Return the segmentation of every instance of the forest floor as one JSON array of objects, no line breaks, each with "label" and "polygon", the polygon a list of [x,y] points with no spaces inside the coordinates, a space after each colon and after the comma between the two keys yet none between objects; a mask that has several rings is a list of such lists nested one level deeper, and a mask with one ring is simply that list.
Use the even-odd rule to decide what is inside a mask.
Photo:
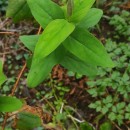
[{"label": "forest floor", "polygon": [[[107,119],[104,117],[99,120],[100,116],[100,113],[96,112],[95,110],[88,107],[91,102],[96,101],[87,91],[88,88],[87,81],[89,81],[89,78],[84,76],[79,75],[72,72],[68,71],[61,66],[59,64],[53,68],[53,70],[51,74],[46,81],[42,83],[39,87],[31,89],[30,90],[26,84],[26,79],[28,71],[28,68],[26,68],[22,76],[18,85],[15,93],[16,97],[24,99],[26,103],[24,107],[27,107],[27,111],[34,113],[36,107],[40,109],[43,105],[43,110],[46,115],[41,114],[42,117],[45,123],[48,123],[62,117],[56,117],[55,111],[62,109],[66,112],[66,108],[68,107],[72,116],[64,126],[62,122],[58,122],[58,126],[55,130],[62,130],[62,126],[66,127],[67,130],[73,130],[73,117],[77,119],[78,123],[84,121],[84,120],[88,122],[94,126],[98,130],[100,125]],[[13,23],[12,20],[7,18],[6,19],[4,15],[0,17],[0,57],[4,63],[4,71],[8,78],[7,82],[4,84],[0,90],[0,93],[8,95],[12,92],[13,87],[19,74],[27,59],[31,54],[28,49],[24,47],[24,45],[20,42],[19,37],[21,35],[29,35],[36,34],[40,26],[33,22],[29,21],[23,21],[19,23]],[[95,28],[90,31],[104,44],[108,38],[115,39],[115,28],[109,24],[109,18],[113,17],[115,14],[119,15],[122,10],[130,11],[130,2],[119,2],[115,3],[109,2],[105,2],[103,3],[99,3],[98,7],[103,9],[104,13],[103,17],[101,21]],[[115,123],[113,123],[113,130],[127,130],[124,125],[120,127]],[[121,41],[122,42],[129,42],[122,35],[120,39],[116,39],[117,42]],[[4,119],[2,115],[0,118],[1,125]],[[7,123],[8,127],[10,124],[10,119]],[[60,119],[63,120],[65,119]]]}]

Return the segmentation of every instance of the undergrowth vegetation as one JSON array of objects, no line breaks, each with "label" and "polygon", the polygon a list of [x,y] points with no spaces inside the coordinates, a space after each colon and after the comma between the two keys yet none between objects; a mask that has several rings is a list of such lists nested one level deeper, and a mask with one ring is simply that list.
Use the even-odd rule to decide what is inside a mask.
[{"label": "undergrowth vegetation", "polygon": [[116,39],[120,39],[121,36],[123,40],[124,39],[125,39],[129,41],[130,41],[129,34],[130,36],[130,15],[129,11],[123,10],[120,12],[120,15],[116,14],[112,17],[111,16],[109,24],[113,26],[115,31],[114,32],[114,38]]},{"label": "undergrowth vegetation", "polygon": [[117,121],[119,125],[122,125],[125,120],[129,120],[130,118],[129,108],[130,106],[129,100],[130,100],[130,76],[129,78],[130,72],[130,65],[129,61],[130,57],[130,45],[129,45],[125,43],[118,43],[114,42],[109,39],[108,39],[105,45],[108,52],[112,58],[116,65],[116,67],[112,69],[109,68],[107,69],[100,68],[98,69],[99,71],[97,75],[97,79],[94,80],[96,81],[91,81],[87,82],[87,83],[89,87],[88,92],[92,97],[96,98],[96,101],[90,104],[89,107],[92,108],[96,109],[97,112],[100,112],[105,116],[112,121]]},{"label": "undergrowth vegetation", "polygon": [[[82,130],[129,130],[130,124],[130,58],[130,19],[129,4],[128,0],[122,2],[117,0],[108,2],[107,0],[101,0],[97,1],[93,0],[27,0],[0,0],[0,11],[2,15],[6,12],[6,17],[11,18],[11,27],[9,26],[7,18],[0,26],[5,26],[1,33],[4,38],[4,34],[10,34],[17,38],[16,43],[12,42],[12,45],[7,44],[12,52],[4,52],[5,47],[3,38],[3,43],[0,46],[3,50],[0,54],[1,59],[0,62],[0,84],[1,88],[0,93],[0,130]],[[18,25],[23,26],[23,22],[28,26],[22,33]],[[104,15],[102,10],[94,7],[104,8]],[[18,28],[19,29],[12,29],[12,26]],[[11,37],[6,37],[11,41]],[[32,23],[33,28],[30,27]],[[101,18],[101,24],[99,22]],[[103,45],[100,41],[103,41]],[[8,8],[6,9],[8,3]],[[106,37],[111,37],[107,39]]]}]

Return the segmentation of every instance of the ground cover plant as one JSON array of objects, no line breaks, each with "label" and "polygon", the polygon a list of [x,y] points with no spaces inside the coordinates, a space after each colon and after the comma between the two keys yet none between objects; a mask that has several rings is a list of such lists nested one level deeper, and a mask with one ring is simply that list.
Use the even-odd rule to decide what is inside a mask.
[{"label": "ground cover plant", "polygon": [[117,66],[113,69],[105,69],[99,68],[98,77],[95,81],[86,82],[89,86],[88,92],[91,96],[96,98],[96,101],[90,104],[89,107],[95,109],[96,109],[97,112],[101,112],[103,116],[106,116],[110,121],[114,121],[118,123],[118,125],[122,125],[125,120],[129,120],[130,117],[129,112],[129,106],[130,106],[129,102],[129,98],[130,88],[129,89],[130,83],[130,77],[129,79],[130,71],[130,67],[129,63],[130,55],[130,45],[123,43],[117,44],[117,43],[112,41],[109,39],[106,43],[106,47],[116,65]]},{"label": "ground cover plant", "polygon": [[[102,10],[93,7],[96,6],[101,7],[107,1],[96,1],[96,5],[91,8],[95,1],[93,0],[67,0],[69,1],[56,0],[52,1],[48,0],[39,1],[35,0],[23,0],[19,1],[15,0],[9,0],[9,7],[8,5],[6,16],[11,18],[15,24],[11,26],[17,26],[22,24],[21,19],[29,27],[21,34],[19,28],[9,32],[4,28],[3,34],[12,34],[19,39],[22,43],[18,44],[13,43],[12,49],[18,49],[17,53],[14,52],[14,56],[7,55],[7,61],[2,60],[0,68],[1,98],[0,108],[1,113],[0,117],[1,129],[5,129],[34,130],[32,129],[40,130],[45,129],[50,130],[54,129],[59,130],[74,130],[79,129],[84,130],[88,129],[93,130],[93,129],[102,130],[107,129],[109,130],[122,128],[126,130],[129,126],[129,86],[129,45],[126,43],[122,43],[118,44],[109,39],[107,41],[105,47],[93,34],[89,32],[93,28],[93,31],[98,30],[97,36],[100,36],[101,30],[103,25],[97,24],[101,18],[103,14]],[[103,18],[108,20],[111,27],[116,29],[113,33],[113,38],[119,42],[121,35],[128,42],[129,33],[126,35],[126,30],[128,33],[129,21],[126,16],[129,16],[129,12],[123,9],[122,13],[111,17],[103,16]],[[9,69],[6,75],[10,75],[11,78],[7,78],[3,72],[3,63],[4,65],[4,70]],[[20,69],[21,68],[18,78],[13,75]],[[111,8],[110,12],[115,10],[120,12],[120,8]],[[120,22],[119,19],[125,20],[125,25]],[[14,66],[13,64],[16,59],[18,65]],[[79,109],[81,107],[86,109],[86,112]],[[3,58],[8,54],[1,53]],[[8,21],[5,20],[8,29],[9,28]],[[24,54],[19,54],[19,50],[22,50]],[[33,29],[28,25],[32,22]],[[89,81],[96,76],[99,78]],[[24,67],[20,66],[25,62]],[[92,113],[88,113],[88,111],[93,111]],[[40,26],[38,30],[38,22]],[[25,70],[24,76],[22,75]]]},{"label": "ground cover plant", "polygon": [[121,36],[125,38],[129,41],[130,30],[129,27],[130,29],[129,25],[130,27],[129,18],[129,14],[130,16],[129,11],[123,10],[119,13],[121,14],[115,14],[110,20],[109,24],[113,26],[114,26],[114,28],[117,34],[115,35],[114,35],[116,39],[120,39]]},{"label": "ground cover plant", "polygon": [[[50,15],[48,12],[47,16],[44,10],[43,11],[43,16],[41,16],[41,11],[36,12],[34,6],[33,1],[28,1],[31,10],[33,15],[43,28],[45,28],[43,33],[40,37],[36,36],[21,36],[21,40],[25,45],[30,46],[25,42],[30,41],[28,42],[32,43],[31,39],[36,42],[33,43],[34,48],[35,47],[34,51],[34,55],[33,55],[31,68],[28,76],[27,79],[28,86],[33,87],[35,87],[44,80],[54,65],[59,64],[63,65],[66,68],[78,73],[82,74],[91,75],[89,76],[94,75],[94,72],[96,72],[96,66],[113,67],[114,65],[107,54],[101,43],[88,32],[87,31],[83,29],[86,21],[86,19],[83,19],[86,15],[88,11],[94,2],[93,0],[86,2],[85,0],[84,2],[76,1],[74,3],[75,7],[73,10],[72,2],[68,2],[67,7],[68,7],[66,11],[66,5],[63,7],[65,11],[65,17],[63,10],[55,4],[53,2],[49,1],[49,5],[44,3],[46,3],[46,1],[41,3],[42,9],[48,10],[50,5],[51,5],[55,12],[51,12],[52,17],[50,21]],[[79,62],[82,66],[86,67],[86,73],[82,70],[78,68]],[[94,9],[93,12],[97,11],[98,12],[103,13],[99,10]],[[38,2],[37,7],[40,11],[39,3]],[[46,20],[42,20],[42,17],[46,17]],[[82,13],[82,11],[86,12],[86,13]],[[84,5],[89,5],[85,7],[84,6]],[[55,37],[55,39],[52,38]],[[76,49],[79,48],[79,50]],[[78,54],[81,53],[81,55]],[[51,32],[51,37],[50,35]],[[105,62],[103,61],[106,60]],[[65,62],[68,61],[70,62]],[[42,65],[42,70],[41,68]],[[35,83],[34,81],[35,78]]]}]

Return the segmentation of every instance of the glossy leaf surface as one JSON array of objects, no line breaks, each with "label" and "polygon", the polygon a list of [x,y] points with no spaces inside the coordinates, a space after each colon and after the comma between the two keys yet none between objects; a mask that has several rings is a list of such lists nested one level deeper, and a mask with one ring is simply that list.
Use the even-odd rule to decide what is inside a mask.
[{"label": "glossy leaf surface", "polygon": [[91,65],[97,66],[110,67],[114,67],[114,64],[107,53],[104,47],[100,42],[99,40],[98,40],[91,34],[87,31],[82,29],[77,28],[71,36],[64,41],[64,43],[63,43],[66,49],[83,61]]},{"label": "glossy leaf surface", "polygon": [[78,27],[87,28],[85,29],[92,27],[98,23],[101,18],[103,14],[103,11],[99,9],[95,8],[91,8],[85,17],[78,25]]},{"label": "glossy leaf surface", "polygon": [[96,0],[74,0],[74,6],[72,14],[69,19],[71,22],[77,23],[81,21],[86,15],[89,10],[95,1]]},{"label": "glossy leaf surface", "polygon": [[95,66],[89,65],[86,63],[82,61],[76,57],[72,54],[68,53],[64,58],[61,63],[61,65],[68,69],[69,70],[74,71],[72,72],[76,72],[83,75],[88,75],[86,76],[92,77],[96,75],[97,73],[97,68]]},{"label": "glossy leaf surface", "polygon": [[74,29],[75,28],[73,24],[67,22],[66,20],[62,19],[58,19],[56,20],[55,20],[49,23],[49,24],[45,29],[43,33],[40,37],[37,44],[36,43],[36,47],[34,53],[34,58],[41,59],[42,59],[47,56],[57,48],[73,31]]},{"label": "glossy leaf surface", "polygon": [[[62,55],[61,54],[56,56],[56,52],[52,52],[57,49],[56,48],[60,50],[61,51],[62,49],[57,48],[61,43],[63,41],[67,38],[74,29],[74,25],[70,23],[69,23],[65,20],[59,19],[51,22],[46,28],[43,33],[40,37],[37,44],[36,45],[33,58],[32,61],[31,69],[28,75],[27,82],[29,87],[35,87],[45,79],[52,69],[54,65],[56,65]],[[65,53],[63,50],[61,53]]]},{"label": "glossy leaf surface", "polygon": [[[65,56],[66,51],[61,44],[53,53],[54,54],[51,54],[42,60],[35,62],[31,67],[31,69],[28,76],[27,81],[29,86],[31,87],[35,87],[39,84],[44,80],[45,80],[51,71],[54,65],[58,64],[59,63],[62,58],[63,60],[64,54]],[[39,37],[38,35],[33,35],[35,36],[21,36],[20,38],[22,42],[23,42],[25,46],[33,52]],[[29,65],[31,61],[29,59]]]},{"label": "glossy leaf surface", "polygon": [[22,41],[23,43],[27,48],[33,52],[35,48],[37,41],[38,43],[39,35],[22,35],[24,36],[20,36],[21,43]]},{"label": "glossy leaf surface", "polygon": [[42,61],[40,58],[40,60],[37,58],[32,61],[32,63],[30,71],[27,78],[27,83],[29,87],[35,87],[40,84],[43,80],[45,80],[51,71],[53,67],[61,61],[64,57],[66,53],[66,49],[65,51],[64,48],[63,49],[62,45],[60,46],[53,52],[48,56],[42,59]]},{"label": "glossy leaf surface", "polygon": [[15,23],[16,22],[17,22],[24,19],[28,19],[28,18],[32,17],[32,16],[31,12],[29,8],[26,0],[9,0],[9,2],[6,14],[7,17],[11,17]]},{"label": "glossy leaf surface", "polygon": [[14,97],[2,96],[0,96],[0,112],[12,112],[17,110],[21,108],[22,106],[22,102],[18,99]]},{"label": "glossy leaf surface", "polygon": [[44,28],[53,20],[58,19],[62,19],[64,18],[64,14],[61,8],[55,3],[50,0],[27,0],[28,3],[32,13],[34,17],[40,25]]},{"label": "glossy leaf surface", "polygon": [[30,71],[29,72],[27,79],[27,83],[29,87],[35,87],[40,84],[43,80],[45,80],[48,75],[51,71],[54,65],[56,65],[57,61],[56,63],[55,55],[53,54],[51,54],[45,58],[41,59],[43,60],[39,60],[37,59],[33,60]]}]

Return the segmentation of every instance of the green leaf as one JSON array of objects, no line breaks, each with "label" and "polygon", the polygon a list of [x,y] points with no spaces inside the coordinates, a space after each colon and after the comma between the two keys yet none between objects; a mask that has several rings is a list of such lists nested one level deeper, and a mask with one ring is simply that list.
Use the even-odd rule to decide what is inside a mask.
[{"label": "green leaf", "polygon": [[66,39],[63,43],[63,44],[67,50],[80,59],[86,63],[94,66],[113,67],[114,67],[114,64],[110,58],[101,42],[97,39],[91,34],[87,31],[83,29],[77,28],[72,34],[71,36]]},{"label": "green leaf", "polygon": [[32,62],[31,68],[28,75],[27,79],[27,83],[29,87],[35,87],[41,83],[42,81],[46,79],[48,75],[51,71],[54,66],[60,62],[60,59],[61,61],[63,57],[64,58],[65,53],[66,55],[66,51],[62,46],[62,45],[60,46],[52,53],[46,57],[42,59],[39,60],[38,58],[34,59]]},{"label": "green leaf", "polygon": [[41,121],[40,117],[39,117],[36,115],[34,115],[30,113],[24,112],[22,112],[18,114],[18,118],[16,122],[16,128],[20,130],[33,130],[33,129],[38,127],[41,126]]},{"label": "green leaf", "polygon": [[62,19],[64,18],[64,14],[61,8],[55,3],[50,0],[39,0],[41,1],[35,0],[27,0],[28,3],[32,13],[34,17],[40,25],[44,28],[53,20],[58,19]]},{"label": "green leaf", "polygon": [[80,126],[80,130],[94,130],[92,126],[87,122],[83,122],[85,123],[81,123]]},{"label": "green leaf", "polygon": [[[46,28],[43,33],[40,37],[37,44],[36,45],[33,58],[32,61],[31,69],[27,78],[27,82],[29,87],[35,87],[43,81],[47,76],[50,72],[53,67],[53,66],[57,64],[61,58],[64,58],[64,53],[67,51],[61,49],[62,47],[57,48],[61,43],[63,41],[67,38],[74,29],[74,25],[70,23],[69,23],[65,20],[61,19],[57,19],[57,20],[52,21]],[[60,51],[57,51],[58,50]]]},{"label": "green leaf", "polygon": [[116,105],[118,112],[126,106],[126,103],[125,102],[121,102]]},{"label": "green leaf", "polygon": [[18,99],[14,97],[2,96],[0,96],[0,112],[12,112],[17,110],[21,108],[22,106],[22,102]]},{"label": "green leaf", "polygon": [[85,75],[92,77],[96,75],[97,74],[96,71],[97,73],[97,68],[96,67],[91,65],[91,66],[82,61],[76,57],[74,55],[67,52],[68,53],[61,62],[61,66],[62,65],[69,70],[72,70],[70,71],[76,72],[80,74]]},{"label": "green leaf", "polygon": [[91,103],[89,106],[89,108],[93,108],[93,109],[98,107],[95,103]]},{"label": "green leaf", "polygon": [[6,81],[6,77],[3,72],[3,65],[1,60],[0,63],[0,86]]},{"label": "green leaf", "polygon": [[88,28],[92,27],[98,23],[101,18],[103,14],[103,11],[100,9],[95,8],[91,8],[85,17],[78,25],[78,27],[84,28]]},{"label": "green leaf", "polygon": [[21,20],[31,18],[32,17],[31,12],[29,8],[26,0],[9,0],[9,2],[6,14],[7,17],[11,17],[15,23],[16,22],[17,22]]},{"label": "green leaf", "polygon": [[55,59],[55,56],[53,52],[52,54],[51,54],[45,58],[44,58],[41,60],[34,59],[32,62],[31,68],[28,75],[27,79],[27,83],[29,87],[35,87],[40,84],[43,80],[45,80],[48,75],[51,71],[54,65],[58,64],[57,63]]},{"label": "green leaf", "polygon": [[34,60],[35,58],[38,59],[42,59],[47,56],[59,46],[73,31],[75,27],[74,26],[73,24],[67,22],[66,20],[62,19],[59,19],[55,20],[49,23],[47,27],[45,29],[43,33],[40,37],[37,44],[36,43],[36,47],[34,53]]},{"label": "green leaf", "polygon": [[104,100],[103,98],[103,103],[106,104],[111,103],[113,99],[112,100],[112,96],[108,95],[110,96],[107,96]]},{"label": "green leaf", "polygon": [[102,124],[101,123],[100,130],[111,130],[112,129],[112,125],[108,122],[106,122]]},{"label": "green leaf", "polygon": [[106,106],[104,106],[101,111],[104,115],[109,111],[109,108]]},{"label": "green leaf", "polygon": [[123,81],[126,82],[129,80],[129,75],[126,73],[125,72],[122,78]]},{"label": "green leaf", "polygon": [[20,36],[21,43],[22,41],[23,43],[27,48],[33,52],[35,48],[37,41],[38,43],[39,35],[28,35],[30,36],[24,35],[26,36],[22,35],[24,36]]},{"label": "green leaf", "polygon": [[74,0],[74,8],[72,14],[69,18],[70,21],[76,23],[80,22],[86,15],[89,10],[95,1],[96,0]]},{"label": "green leaf", "polygon": [[110,112],[108,116],[109,119],[113,121],[116,120],[116,114],[114,112]]},{"label": "green leaf", "polygon": [[119,126],[121,126],[123,123],[124,115],[121,114],[120,116],[120,114],[116,116],[118,117],[116,118]]}]

